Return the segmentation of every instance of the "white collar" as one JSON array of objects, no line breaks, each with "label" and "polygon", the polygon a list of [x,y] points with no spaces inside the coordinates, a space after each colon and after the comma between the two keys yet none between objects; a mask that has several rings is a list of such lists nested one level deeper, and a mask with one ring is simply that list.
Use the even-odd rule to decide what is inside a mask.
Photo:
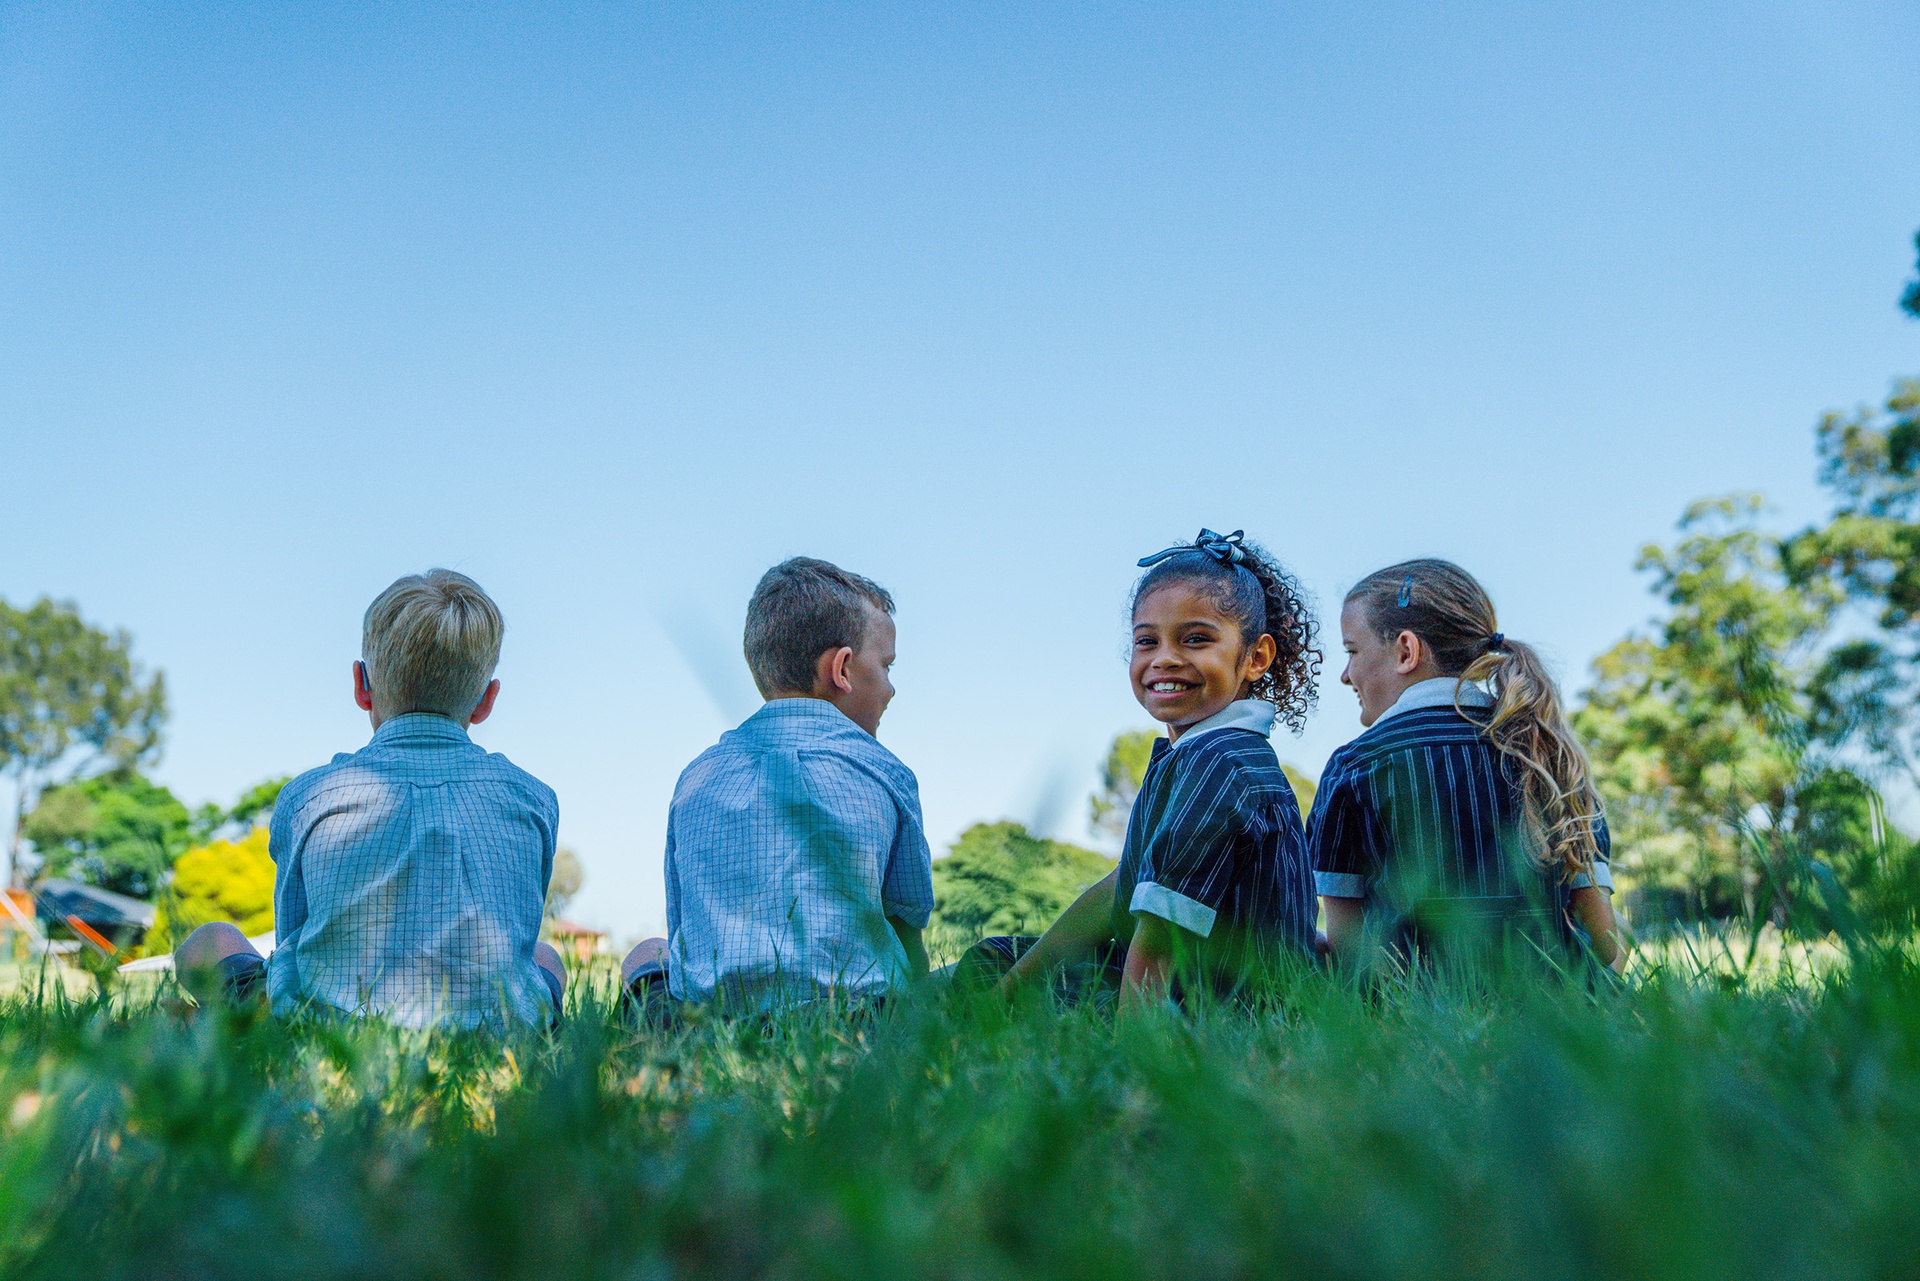
[{"label": "white collar", "polygon": [[1482,686],[1470,681],[1464,682],[1455,677],[1437,677],[1414,683],[1403,690],[1393,704],[1375,719],[1374,726],[1399,713],[1436,707],[1453,707],[1457,704],[1463,707],[1489,707],[1493,705],[1493,698]]},{"label": "white collar", "polygon": [[1177,750],[1203,734],[1225,729],[1248,729],[1270,738],[1277,711],[1274,705],[1263,700],[1250,698],[1234,701],[1220,711],[1188,728],[1171,745],[1170,750]]}]

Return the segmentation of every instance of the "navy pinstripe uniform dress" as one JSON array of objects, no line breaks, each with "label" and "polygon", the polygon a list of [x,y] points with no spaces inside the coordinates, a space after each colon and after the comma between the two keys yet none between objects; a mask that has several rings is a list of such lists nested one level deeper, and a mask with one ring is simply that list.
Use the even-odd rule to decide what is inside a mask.
[{"label": "navy pinstripe uniform dress", "polygon": [[1200,964],[1220,988],[1230,988],[1250,965],[1285,952],[1311,954],[1317,903],[1299,805],[1269,740],[1275,713],[1272,705],[1250,698],[1187,730],[1176,744],[1158,739],[1130,817],[1115,887],[1113,932],[1124,950],[1140,914],[1157,916],[1198,937]]},{"label": "navy pinstripe uniform dress", "polygon": [[[1198,960],[1216,993],[1230,992],[1251,964],[1282,953],[1311,954],[1317,901],[1299,805],[1268,739],[1276,713],[1271,703],[1244,699],[1185,731],[1177,744],[1158,739],[1131,814],[1115,884],[1111,940],[1093,966],[1076,967],[1067,989],[1082,986],[1090,968],[1109,987],[1116,985],[1140,913],[1167,920],[1199,939]],[[981,981],[1007,968],[1036,940],[1006,937],[981,940],[963,961],[957,982]]]},{"label": "navy pinstripe uniform dress", "polygon": [[[1320,781],[1307,831],[1320,895],[1363,900],[1366,928],[1384,943],[1406,954],[1429,952],[1463,936],[1484,944],[1518,925],[1539,939],[1578,951],[1581,943],[1569,915],[1572,890],[1596,884],[1611,894],[1608,832],[1603,818],[1594,830],[1599,854],[1590,877],[1583,873],[1568,881],[1538,867],[1526,847],[1521,824],[1521,795],[1513,767],[1481,731],[1491,700],[1483,689],[1445,677],[1412,685],[1367,731],[1332,755]],[[1463,711],[1455,709],[1456,688]]]}]

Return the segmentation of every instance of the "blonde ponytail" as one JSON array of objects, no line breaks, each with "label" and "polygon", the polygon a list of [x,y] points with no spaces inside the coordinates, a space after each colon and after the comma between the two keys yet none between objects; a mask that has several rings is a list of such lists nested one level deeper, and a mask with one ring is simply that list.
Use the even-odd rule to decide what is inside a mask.
[{"label": "blonde ponytail", "polygon": [[1496,748],[1518,768],[1527,847],[1543,868],[1557,870],[1563,880],[1590,873],[1598,851],[1595,833],[1602,811],[1586,755],[1567,720],[1558,688],[1534,648],[1501,635],[1491,600],[1471,574],[1445,560],[1421,559],[1394,565],[1366,577],[1348,593],[1347,602],[1360,602],[1369,626],[1385,639],[1409,630],[1429,647],[1442,674],[1486,685],[1494,700],[1493,714],[1482,730]]}]

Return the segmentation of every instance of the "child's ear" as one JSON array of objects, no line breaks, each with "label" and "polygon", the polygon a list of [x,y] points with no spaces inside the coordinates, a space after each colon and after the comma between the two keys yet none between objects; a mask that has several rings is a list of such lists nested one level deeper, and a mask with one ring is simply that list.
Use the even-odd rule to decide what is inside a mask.
[{"label": "child's ear", "polygon": [[824,651],[816,663],[816,696],[830,698],[837,693],[850,693],[853,689],[849,668],[854,651],[851,647],[842,646],[836,649]]},{"label": "child's ear", "polygon": [[1256,682],[1266,675],[1277,658],[1277,644],[1271,635],[1262,633],[1248,650],[1244,679],[1249,682]]},{"label": "child's ear", "polygon": [[1418,669],[1421,664],[1423,656],[1423,643],[1417,635],[1410,630],[1402,630],[1396,638],[1396,670],[1401,674],[1409,674]]}]

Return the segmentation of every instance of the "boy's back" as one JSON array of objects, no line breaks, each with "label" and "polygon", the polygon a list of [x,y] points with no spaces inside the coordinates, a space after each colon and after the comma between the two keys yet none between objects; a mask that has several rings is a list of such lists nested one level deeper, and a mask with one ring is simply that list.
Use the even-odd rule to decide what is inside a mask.
[{"label": "boy's back", "polygon": [[758,1009],[833,992],[854,997],[882,994],[909,978],[909,958],[888,917],[922,929],[932,908],[930,856],[922,825],[916,778],[904,764],[832,704],[817,698],[776,698],[693,762],[679,779],[670,815],[666,858],[671,990],[680,999],[719,998],[736,1008]]},{"label": "boy's back", "polygon": [[444,716],[416,712],[384,720],[367,747],[298,777],[284,789],[275,808],[270,839],[277,870],[275,902],[277,947],[268,964],[268,985],[276,1014],[312,1001],[346,1011],[384,1013],[406,1026],[445,1022],[467,1027],[505,1014],[539,1025],[554,1012],[533,956],[556,841],[557,801],[552,790],[502,757],[473,744],[464,725]]}]

